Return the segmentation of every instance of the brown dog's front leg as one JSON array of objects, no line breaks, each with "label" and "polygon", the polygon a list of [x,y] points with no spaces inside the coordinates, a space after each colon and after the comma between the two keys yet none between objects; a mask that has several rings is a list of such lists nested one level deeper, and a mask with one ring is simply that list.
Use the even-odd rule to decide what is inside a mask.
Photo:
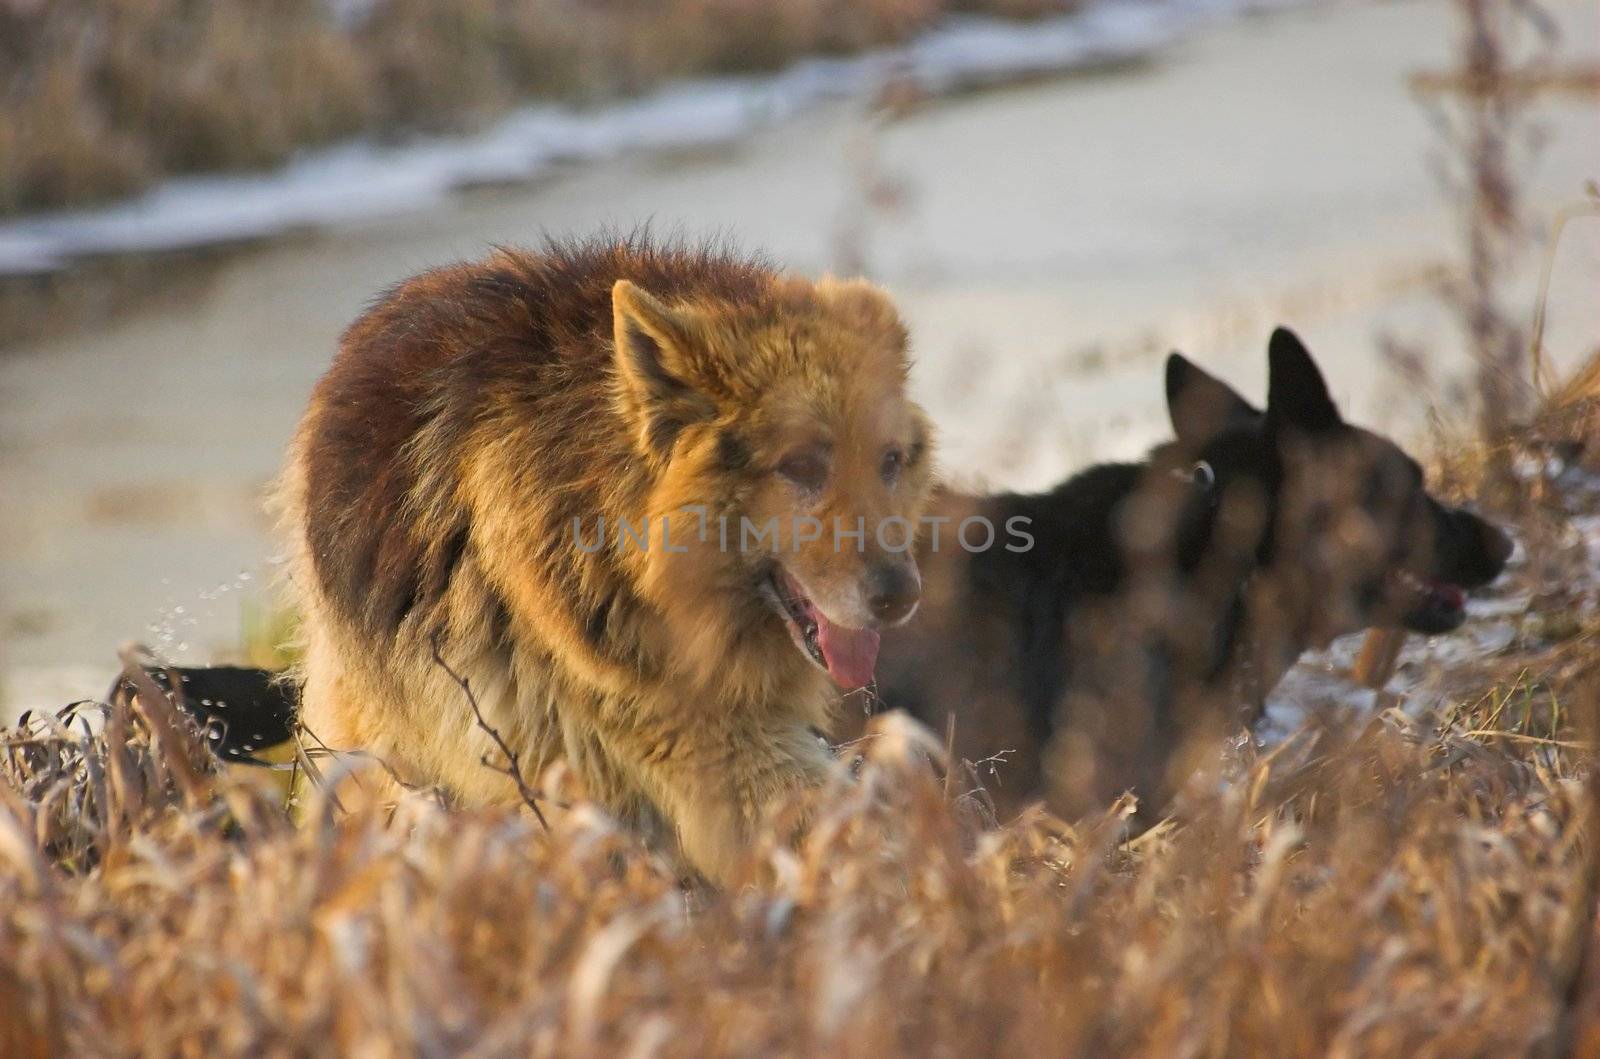
[{"label": "brown dog's front leg", "polygon": [[756,835],[790,797],[822,786],[834,759],[804,724],[789,723],[771,726],[687,726],[653,740],[655,752],[642,754],[633,762],[640,784],[666,815],[686,860],[715,884],[727,884],[755,846]]}]

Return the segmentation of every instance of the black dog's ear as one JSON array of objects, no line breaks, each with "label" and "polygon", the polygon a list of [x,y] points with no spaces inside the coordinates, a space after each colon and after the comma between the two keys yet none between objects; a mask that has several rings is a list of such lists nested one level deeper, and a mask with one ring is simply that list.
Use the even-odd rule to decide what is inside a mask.
[{"label": "black dog's ear", "polygon": [[1172,352],[1167,359],[1165,376],[1168,411],[1176,436],[1184,445],[1199,449],[1222,431],[1236,426],[1254,424],[1262,414],[1227,384],[1195,365],[1180,353]]},{"label": "black dog's ear", "polygon": [[1272,334],[1269,343],[1269,375],[1267,413],[1269,430],[1290,427],[1310,433],[1325,432],[1340,426],[1343,420],[1329,393],[1325,380],[1309,352],[1293,332],[1280,326]]}]

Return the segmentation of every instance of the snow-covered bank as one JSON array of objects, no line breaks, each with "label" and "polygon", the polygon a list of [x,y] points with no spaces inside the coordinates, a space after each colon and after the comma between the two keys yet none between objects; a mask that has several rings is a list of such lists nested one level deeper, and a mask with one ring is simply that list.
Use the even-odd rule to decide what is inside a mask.
[{"label": "snow-covered bank", "polygon": [[530,180],[556,164],[605,160],[633,151],[681,149],[728,143],[829,100],[870,96],[892,82],[941,93],[1138,59],[1201,24],[1253,8],[1252,0],[1098,0],[1077,13],[1031,24],[980,18],[955,19],[905,46],[850,57],[807,59],[774,76],[690,80],[635,100],[587,111],[556,105],[526,105],[476,135],[420,139],[398,147],[355,142],[308,153],[277,172],[176,178],[137,198],[104,208],[39,215],[0,223],[0,276],[60,271],[81,257],[209,246],[257,239],[286,231],[427,209],[463,187]]}]

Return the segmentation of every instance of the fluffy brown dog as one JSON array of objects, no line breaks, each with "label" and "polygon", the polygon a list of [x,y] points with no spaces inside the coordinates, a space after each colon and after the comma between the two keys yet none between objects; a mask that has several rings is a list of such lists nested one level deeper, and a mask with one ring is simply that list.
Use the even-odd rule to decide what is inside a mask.
[{"label": "fluffy brown dog", "polygon": [[428,271],[388,293],[349,329],[296,434],[282,486],[284,519],[295,549],[291,575],[307,634],[302,720],[328,746],[373,752],[408,782],[438,785],[468,803],[514,801],[513,784],[482,761],[496,753],[434,651],[470,682],[487,719],[531,771],[564,757],[593,797],[631,823],[668,828],[691,863],[712,879],[724,879],[763,815],[789,792],[818,785],[832,759],[813,731],[828,728],[836,690],[870,681],[881,627],[901,622],[915,609],[920,585],[911,550],[882,524],[914,524],[929,485],[929,425],[906,395],[906,332],[888,298],[865,282],[785,278],[756,261],[632,240],[498,252],[483,262]]}]

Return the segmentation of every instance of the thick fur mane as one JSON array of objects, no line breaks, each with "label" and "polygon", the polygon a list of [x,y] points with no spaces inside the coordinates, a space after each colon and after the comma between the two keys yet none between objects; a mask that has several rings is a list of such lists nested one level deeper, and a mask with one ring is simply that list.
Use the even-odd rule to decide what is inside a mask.
[{"label": "thick fur mane", "polygon": [[[552,243],[536,253],[502,248],[484,265],[454,265],[424,273],[392,288],[343,336],[340,355],[317,389],[332,398],[316,411],[319,442],[308,454],[313,493],[307,497],[316,568],[328,596],[346,602],[367,634],[390,634],[416,606],[442,591],[467,546],[467,517],[453,483],[424,477],[439,448],[454,448],[502,402],[516,403],[554,392],[573,402],[571,422],[610,412],[604,406],[610,384],[553,388],[545,375],[610,376],[611,284],[626,277],[672,298],[694,295],[752,300],[770,289],[773,272],[761,262],[724,257],[710,247],[661,246],[637,240]],[[615,462],[623,454],[552,444],[543,447],[559,476],[581,482],[592,458]],[[349,450],[368,454],[361,462],[341,458]]]},{"label": "thick fur mane", "polygon": [[[390,639],[421,615],[441,616],[437,606],[474,550],[486,547],[510,512],[472,509],[518,497],[520,518],[537,518],[538,528],[522,526],[517,536],[537,549],[528,566],[554,575],[546,600],[571,600],[570,623],[594,651],[613,664],[639,666],[648,660],[610,646],[612,625],[636,601],[608,565],[590,561],[571,544],[573,519],[594,526],[598,516],[635,516],[650,476],[619,430],[535,430],[530,422],[592,425],[612,416],[611,289],[618,278],[631,280],[665,298],[758,305],[774,300],[775,273],[761,260],[733,257],[715,246],[661,245],[633,239],[553,243],[536,252],[501,249],[484,263],[448,266],[419,275],[393,288],[344,334],[338,359],[318,387],[307,432],[305,507],[311,559],[323,594],[361,636]],[[506,607],[492,584],[485,600],[492,626],[504,626]],[[471,444],[474,432],[497,439],[486,447]],[[493,462],[513,460],[525,475]],[[483,452],[473,466],[466,452]]]}]

